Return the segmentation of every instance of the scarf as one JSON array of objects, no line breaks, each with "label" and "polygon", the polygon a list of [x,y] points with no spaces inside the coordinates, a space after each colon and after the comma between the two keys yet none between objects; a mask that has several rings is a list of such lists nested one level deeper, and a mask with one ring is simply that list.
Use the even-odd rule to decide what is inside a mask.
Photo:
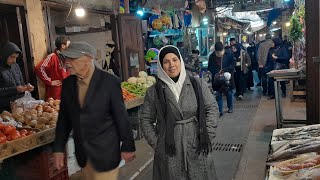
[{"label": "scarf", "polygon": [[160,59],[160,54],[164,54],[161,52],[164,50],[175,48],[176,48],[177,53],[179,53],[179,57],[181,64],[181,69],[180,73],[178,77],[178,80],[170,78],[165,72],[162,67],[160,60],[157,62],[157,72],[158,78],[166,84],[174,95],[177,102],[179,101],[180,94],[186,77],[186,72],[184,62],[182,56],[181,57],[179,50],[174,46],[168,45],[162,48],[161,47],[158,57]]},{"label": "scarf", "polygon": [[[166,128],[165,137],[165,153],[170,156],[176,155],[176,151],[174,133],[174,129],[176,122],[176,120],[172,110],[165,95],[165,88],[163,88],[164,83],[160,80],[158,80],[155,86],[157,95],[160,102],[160,110],[159,110],[162,119],[165,123]],[[208,134],[205,113],[205,109],[204,100],[202,92],[201,86],[195,78],[191,77],[190,78],[196,96],[198,108],[197,109],[197,118],[199,122],[199,132],[198,136],[199,140],[199,145],[197,149],[197,153],[202,153],[205,155],[212,151],[211,143]]]}]

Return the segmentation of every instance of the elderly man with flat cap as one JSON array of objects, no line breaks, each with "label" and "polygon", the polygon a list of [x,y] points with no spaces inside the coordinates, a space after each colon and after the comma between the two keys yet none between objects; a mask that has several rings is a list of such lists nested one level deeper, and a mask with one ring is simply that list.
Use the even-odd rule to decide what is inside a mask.
[{"label": "elderly man with flat cap", "polygon": [[93,62],[96,55],[96,49],[86,42],[75,42],[70,44],[69,48],[60,53],[66,57],[66,66],[71,75],[63,81],[62,87],[60,111],[56,129],[56,135],[54,143],[54,156],[57,169],[63,168],[65,156],[64,151],[71,130],[73,130],[73,136],[75,144],[75,153],[79,166],[83,168],[82,171],[86,180],[113,180],[118,179],[119,168],[118,168],[121,158],[128,162],[132,161],[135,157],[135,145],[132,130],[130,126],[129,119],[122,96],[120,82],[118,78],[95,67]]}]

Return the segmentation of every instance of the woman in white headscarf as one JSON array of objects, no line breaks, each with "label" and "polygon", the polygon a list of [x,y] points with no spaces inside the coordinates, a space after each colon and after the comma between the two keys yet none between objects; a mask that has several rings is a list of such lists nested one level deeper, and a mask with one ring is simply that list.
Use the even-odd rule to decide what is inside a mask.
[{"label": "woman in white headscarf", "polygon": [[214,139],[218,116],[218,107],[210,91],[205,82],[193,77],[189,77],[186,73],[184,63],[179,51],[175,46],[165,46],[160,50],[157,67],[158,77],[159,78],[156,84],[149,88],[146,94],[145,99],[140,118],[142,131],[144,132],[145,137],[149,144],[155,151],[153,173],[153,180],[171,180],[176,179],[205,180],[212,180],[216,179],[211,143]]}]

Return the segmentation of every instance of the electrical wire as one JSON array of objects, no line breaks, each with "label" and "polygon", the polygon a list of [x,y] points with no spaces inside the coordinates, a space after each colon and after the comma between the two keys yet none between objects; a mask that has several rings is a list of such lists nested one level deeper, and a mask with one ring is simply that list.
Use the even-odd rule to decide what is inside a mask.
[{"label": "electrical wire", "polygon": [[68,21],[68,19],[71,13],[73,7],[73,3],[75,2],[72,1],[68,14],[65,19],[65,21],[69,22]]},{"label": "electrical wire", "polygon": [[148,0],[145,0],[145,1],[142,5],[142,1],[141,4],[141,8],[144,7]]}]

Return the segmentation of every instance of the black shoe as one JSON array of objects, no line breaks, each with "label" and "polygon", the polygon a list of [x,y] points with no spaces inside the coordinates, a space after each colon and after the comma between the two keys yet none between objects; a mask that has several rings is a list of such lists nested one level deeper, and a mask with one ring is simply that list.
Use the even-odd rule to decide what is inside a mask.
[{"label": "black shoe", "polygon": [[220,113],[219,117],[222,117],[223,115],[223,113]]},{"label": "black shoe", "polygon": [[233,113],[233,109],[229,109],[227,112],[229,113]]},{"label": "black shoe", "polygon": [[284,99],[286,97],[286,93],[283,93],[282,96]]},{"label": "black shoe", "polygon": [[265,92],[262,93],[263,96],[267,96],[267,93]]},{"label": "black shoe", "polygon": [[267,99],[270,100],[275,99],[275,96],[271,96]]},{"label": "black shoe", "polygon": [[237,98],[237,100],[241,100],[239,101],[243,100],[243,96],[241,95],[240,94]]}]

